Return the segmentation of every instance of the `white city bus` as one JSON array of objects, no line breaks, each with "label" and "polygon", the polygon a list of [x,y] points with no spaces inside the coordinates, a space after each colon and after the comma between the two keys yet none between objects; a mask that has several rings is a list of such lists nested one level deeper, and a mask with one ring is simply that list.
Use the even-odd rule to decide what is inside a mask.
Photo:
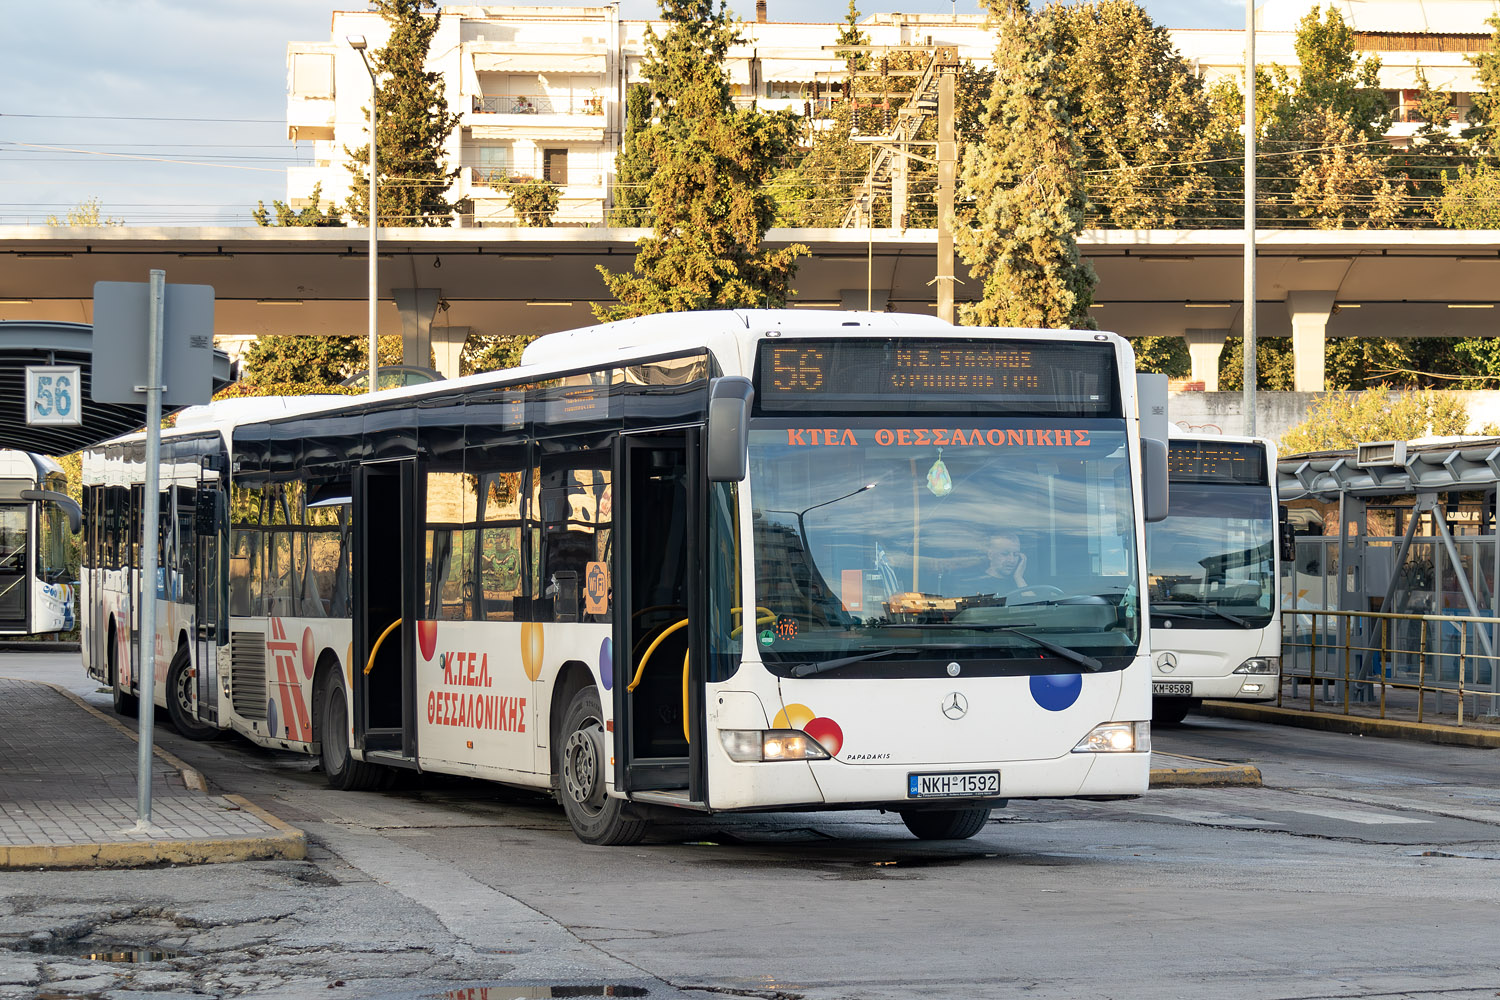
[{"label": "white city bus", "polygon": [[27,635],[71,630],[76,622],[77,582],[68,561],[68,536],[80,529],[80,507],[65,493],[66,477],[60,465],[49,457],[17,450],[0,449],[0,635]]},{"label": "white city bus", "polygon": [[1169,725],[1178,723],[1205,698],[1259,701],[1275,699],[1280,672],[1279,548],[1275,444],[1258,438],[1174,435],[1169,440],[1169,517],[1147,527],[1147,553],[1153,665],[1153,721]]},{"label": "white city bus", "polygon": [[[659,806],[708,812],[876,807],[896,810],[920,838],[967,838],[1008,798],[1139,794],[1149,773],[1149,665],[1143,616],[1143,453],[1159,455],[1159,486],[1144,499],[1165,509],[1165,444],[1139,441],[1132,350],[1111,333],[958,329],[930,318],[875,314],[746,311],[657,316],[546,336],[530,346],[519,369],[311,404],[308,412],[255,422],[190,410],[163,442],[163,552],[160,594],[157,697],[190,736],[230,729],[262,745],[318,754],[334,787],[375,788],[396,769],[456,773],[553,791],[581,840],[610,844],[639,840]],[[136,603],[128,592],[85,616],[94,673],[132,696],[125,664]],[[986,542],[998,532],[1026,547],[1026,586],[997,586],[984,575]],[[89,489],[131,500],[109,471],[118,442],[95,449]]]}]

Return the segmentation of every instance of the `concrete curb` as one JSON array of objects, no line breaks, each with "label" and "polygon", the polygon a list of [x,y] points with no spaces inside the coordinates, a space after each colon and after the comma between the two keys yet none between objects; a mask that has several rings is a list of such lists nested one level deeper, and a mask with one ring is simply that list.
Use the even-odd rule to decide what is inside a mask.
[{"label": "concrete curb", "polygon": [[[277,831],[273,834],[142,841],[105,841],[76,844],[0,845],[0,869],[135,867],[154,864],[204,864],[260,859],[302,860],[306,855],[306,834],[238,794],[218,796],[234,808],[246,811]],[[57,691],[85,711],[138,743],[138,732],[92,706],[68,689],[45,681],[28,681]],[[187,788],[206,793],[208,784],[202,773],[160,746],[153,746],[153,753],[180,772]]]},{"label": "concrete curb", "polygon": [[306,855],[306,838],[302,831],[292,827],[239,796],[222,796],[277,829],[275,834],[262,836],[157,840],[138,842],[102,842],[72,844],[0,846],[0,869],[139,867],[154,864],[202,864],[264,859],[303,860]]},{"label": "concrete curb", "polygon": [[1188,766],[1167,766],[1151,769],[1151,789],[1208,789],[1215,786],[1236,787],[1243,789],[1260,789],[1260,769],[1253,765],[1231,765],[1220,760],[1209,760],[1204,757],[1191,757],[1186,754],[1164,754],[1160,755],[1173,760],[1184,760]]},{"label": "concrete curb", "polygon": [[19,652],[51,654],[56,653],[81,652],[81,644],[76,641],[25,641],[5,640],[0,642],[0,652]]},{"label": "concrete curb", "polygon": [[1397,720],[1326,714],[1269,706],[1226,702],[1206,701],[1198,709],[1206,714],[1232,718],[1297,726],[1321,731],[1394,738],[1476,748],[1500,748],[1500,730],[1438,725]]}]

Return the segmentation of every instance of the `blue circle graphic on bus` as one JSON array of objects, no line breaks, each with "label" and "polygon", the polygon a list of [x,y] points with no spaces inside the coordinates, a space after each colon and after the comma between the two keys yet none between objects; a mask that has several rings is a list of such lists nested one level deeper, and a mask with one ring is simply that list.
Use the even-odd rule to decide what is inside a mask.
[{"label": "blue circle graphic on bus", "polygon": [[274,698],[268,699],[266,718],[268,729],[268,735],[275,737],[279,731],[277,708]]},{"label": "blue circle graphic on bus", "polygon": [[613,679],[612,672],[613,668],[612,657],[612,641],[610,637],[605,637],[601,644],[599,656],[599,674],[601,683],[605,690],[611,690]]},{"label": "blue circle graphic on bus", "polygon": [[1030,679],[1030,693],[1039,706],[1047,710],[1056,712],[1065,710],[1073,705],[1080,696],[1082,688],[1082,674],[1067,674],[1065,675],[1033,675]]}]

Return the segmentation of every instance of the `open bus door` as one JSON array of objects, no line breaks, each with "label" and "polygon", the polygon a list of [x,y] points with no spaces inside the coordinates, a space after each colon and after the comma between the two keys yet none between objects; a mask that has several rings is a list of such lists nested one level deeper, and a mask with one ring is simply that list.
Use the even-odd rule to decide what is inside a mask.
[{"label": "open bus door", "polygon": [[415,628],[422,568],[418,549],[419,502],[417,461],[409,459],[365,464],[356,473],[352,498],[355,540],[353,556],[354,592],[359,595],[354,607],[353,626],[352,698],[355,747],[363,749],[367,761],[406,767],[416,767]]},{"label": "open bus door", "polygon": [[625,484],[616,494],[623,497],[616,577],[620,614],[616,618],[614,703],[617,788],[628,790],[632,800],[704,808],[707,801],[704,743],[704,648],[704,485],[698,455],[700,432],[692,430],[623,437],[616,481]]},{"label": "open bus door", "polygon": [[0,507],[0,628],[7,632],[26,631],[29,626],[29,597],[28,570],[30,563],[28,556],[32,505],[27,503],[2,503]]}]

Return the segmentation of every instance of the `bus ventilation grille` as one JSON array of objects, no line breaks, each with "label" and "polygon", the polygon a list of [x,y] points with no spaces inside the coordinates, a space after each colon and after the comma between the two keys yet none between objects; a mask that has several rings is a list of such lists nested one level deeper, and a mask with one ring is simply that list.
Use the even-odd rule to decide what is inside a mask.
[{"label": "bus ventilation grille", "polygon": [[231,632],[230,638],[231,668],[231,699],[235,713],[243,718],[261,720],[266,719],[265,635],[260,632]]}]

